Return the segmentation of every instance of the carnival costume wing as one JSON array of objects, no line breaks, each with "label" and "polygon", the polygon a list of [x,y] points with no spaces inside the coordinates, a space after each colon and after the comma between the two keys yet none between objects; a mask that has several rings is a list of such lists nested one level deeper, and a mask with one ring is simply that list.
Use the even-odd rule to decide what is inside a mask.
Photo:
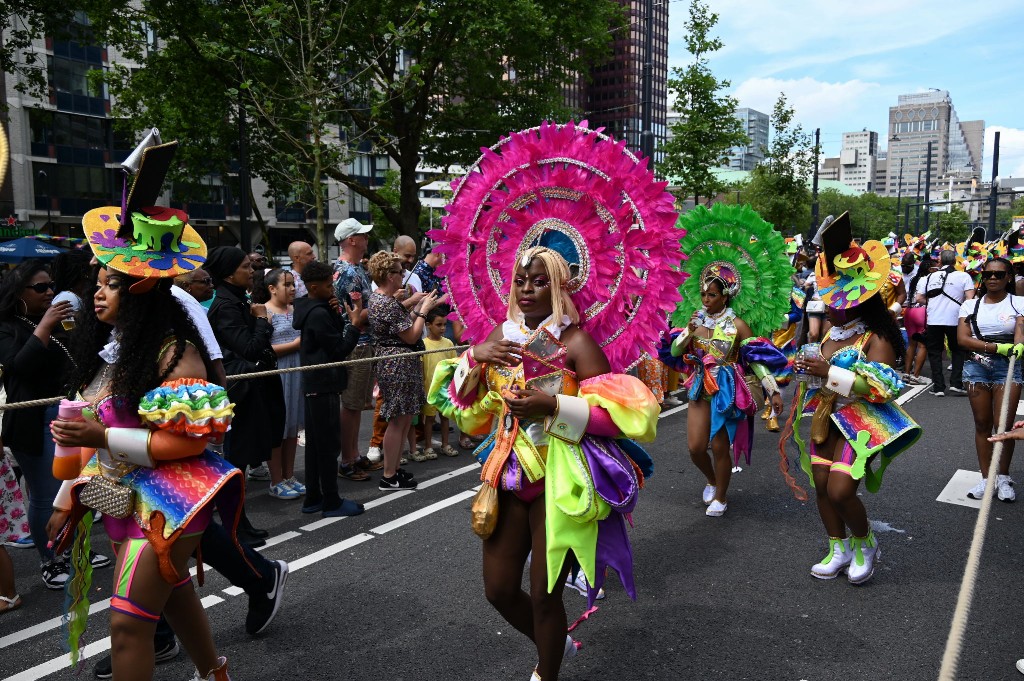
[{"label": "carnival costume wing", "polygon": [[701,304],[700,287],[703,273],[709,268],[724,265],[735,272],[738,289],[729,302],[736,315],[746,322],[755,337],[768,337],[783,324],[783,320],[789,311],[793,269],[788,259],[785,238],[748,206],[717,204],[710,209],[700,206],[681,216],[677,225],[686,232],[681,241],[681,248],[688,258],[681,266],[688,277],[682,287],[682,298],[672,318],[673,326],[685,327]]},{"label": "carnival costume wing", "polygon": [[542,245],[558,251],[570,265],[569,292],[581,316],[581,326],[602,346],[613,371],[623,372],[647,356],[656,356],[656,346],[667,327],[667,314],[675,307],[684,275],[675,269],[682,259],[673,198],[666,190],[667,183],[656,181],[646,159],[641,160],[624,146],[584,123],[548,124],[509,135],[483,153],[462,178],[452,183],[453,195],[440,229],[429,232],[446,261],[437,270],[447,279],[450,302],[468,330],[463,341],[481,343],[494,328],[505,321],[511,277],[517,261],[529,247]]}]

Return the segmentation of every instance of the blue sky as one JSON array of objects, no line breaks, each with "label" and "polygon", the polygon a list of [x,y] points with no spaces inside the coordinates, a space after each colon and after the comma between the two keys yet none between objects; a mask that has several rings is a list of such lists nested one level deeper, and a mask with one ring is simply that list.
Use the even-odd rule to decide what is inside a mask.
[{"label": "blue sky", "polygon": [[[1024,3],[1019,0],[982,0],[975,2],[936,0],[707,0],[711,10],[720,16],[714,32],[726,45],[710,61],[716,77],[732,80],[731,93],[745,106],[769,113],[780,91],[785,93],[805,131],[821,128],[824,153],[837,156],[843,132],[867,129],[879,132],[881,146],[885,147],[889,106],[896,105],[897,95],[935,88],[947,90],[961,120],[984,119],[986,126],[984,178],[990,178],[993,132],[1000,129],[1000,176],[1024,177]],[[691,60],[682,40],[690,0],[670,0],[669,66],[685,66]]]}]

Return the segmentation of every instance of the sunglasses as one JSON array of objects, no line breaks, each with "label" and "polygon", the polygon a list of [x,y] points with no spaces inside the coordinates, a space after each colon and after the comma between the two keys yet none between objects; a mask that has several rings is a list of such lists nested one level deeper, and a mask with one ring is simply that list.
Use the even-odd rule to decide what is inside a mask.
[{"label": "sunglasses", "polygon": [[1006,270],[1001,270],[997,271],[983,271],[980,276],[982,280],[987,280],[993,278],[1000,280],[1005,279],[1007,274]]},{"label": "sunglasses", "polygon": [[193,284],[200,284],[211,285],[212,283],[212,278],[207,278],[203,279],[196,279],[191,282]]},{"label": "sunglasses", "polygon": [[48,290],[52,291],[55,290],[55,286],[53,282],[41,282],[36,284],[28,285],[24,286],[25,289],[31,289],[39,294],[44,294]]}]

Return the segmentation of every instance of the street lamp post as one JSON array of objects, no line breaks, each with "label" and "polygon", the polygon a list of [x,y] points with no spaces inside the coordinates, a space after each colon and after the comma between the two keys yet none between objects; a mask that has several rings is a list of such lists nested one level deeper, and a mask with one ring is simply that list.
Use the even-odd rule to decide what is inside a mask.
[{"label": "street lamp post", "polygon": [[929,140],[927,147],[927,157],[925,173],[926,177],[925,184],[925,206],[923,226],[924,233],[929,231],[930,196],[931,167],[933,142]]},{"label": "street lamp post", "polygon": [[814,168],[812,188],[812,223],[810,232],[812,237],[816,234],[819,222],[819,209],[818,192],[819,170],[820,134],[820,128],[816,128],[815,133],[814,160]]},{"label": "street lamp post", "polygon": [[42,169],[37,172],[37,179],[46,183],[46,198],[47,220],[44,231],[48,232],[51,224],[52,198],[52,185],[49,180],[47,171]]},{"label": "street lamp post", "polygon": [[917,172],[916,194],[915,219],[915,231],[919,234],[921,233],[920,228],[920,220],[921,188],[921,168]]},{"label": "street lamp post", "polygon": [[999,158],[1000,132],[996,131],[994,137],[993,159],[989,201],[989,209],[988,234],[994,235],[996,227],[997,193],[998,189],[997,182]]},{"label": "street lamp post", "polygon": [[898,178],[897,200],[896,213],[896,232],[899,233],[900,219],[900,207],[901,201],[902,179],[904,161],[901,157],[900,162]]}]

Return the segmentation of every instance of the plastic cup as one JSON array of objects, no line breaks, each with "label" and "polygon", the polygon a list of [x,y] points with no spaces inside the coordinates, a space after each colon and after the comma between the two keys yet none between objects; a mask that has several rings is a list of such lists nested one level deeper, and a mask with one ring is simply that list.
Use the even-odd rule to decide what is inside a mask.
[{"label": "plastic cup", "polygon": [[[79,475],[81,468],[81,447],[74,447],[64,446],[57,444],[55,450],[52,471],[55,478],[62,480],[73,480]],[[86,407],[91,406],[89,402],[63,399],[59,405],[57,419],[63,421],[83,421],[82,410]]]},{"label": "plastic cup", "polygon": [[65,331],[69,332],[75,329],[76,325],[75,317],[70,317],[62,320],[61,321],[62,326]]}]

